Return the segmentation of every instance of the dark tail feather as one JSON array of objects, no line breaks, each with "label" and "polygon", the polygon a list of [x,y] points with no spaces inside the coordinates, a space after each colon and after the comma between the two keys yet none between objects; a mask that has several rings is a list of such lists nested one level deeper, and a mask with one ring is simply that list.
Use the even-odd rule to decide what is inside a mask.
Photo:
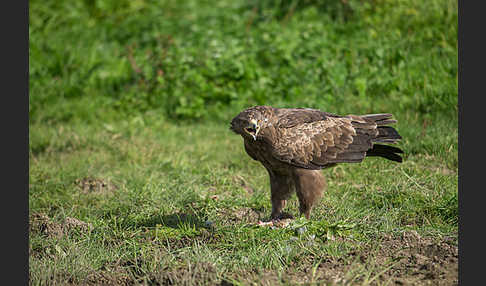
[{"label": "dark tail feather", "polygon": [[366,152],[366,156],[377,156],[385,158],[394,161],[398,162],[402,162],[403,160],[401,156],[396,153],[403,153],[403,151],[399,148],[387,145],[375,144],[374,144],[372,149]]},{"label": "dark tail feather", "polygon": [[[378,131],[378,135],[370,140],[374,143],[395,143],[402,138],[396,130],[392,127],[384,125],[391,124],[398,122],[394,119],[392,119],[392,114],[388,113],[383,113],[381,114],[372,114],[362,115],[361,117],[368,121],[374,122]],[[399,154],[404,152],[400,149],[389,145],[373,144],[373,148],[366,152],[366,156],[376,156],[381,157],[397,162],[402,162],[403,160]]]},{"label": "dark tail feather", "polygon": [[394,143],[402,138],[399,134],[393,127],[387,126],[378,126],[378,135],[376,138],[372,139],[373,142],[390,143]]}]

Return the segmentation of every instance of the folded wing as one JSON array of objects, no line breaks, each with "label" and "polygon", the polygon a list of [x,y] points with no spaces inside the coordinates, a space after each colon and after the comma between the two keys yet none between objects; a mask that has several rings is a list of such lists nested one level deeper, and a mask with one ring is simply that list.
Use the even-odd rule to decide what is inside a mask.
[{"label": "folded wing", "polygon": [[396,123],[391,114],[374,114],[358,116],[354,115],[339,116],[310,109],[294,109],[280,116],[278,127],[278,135],[272,147],[272,154],[277,159],[295,166],[310,169],[320,169],[333,164],[346,162],[351,163],[360,162],[367,156],[379,156],[391,160],[401,162],[402,158],[396,153],[403,153],[399,148],[374,143],[393,143],[402,138],[395,129],[384,125]]}]

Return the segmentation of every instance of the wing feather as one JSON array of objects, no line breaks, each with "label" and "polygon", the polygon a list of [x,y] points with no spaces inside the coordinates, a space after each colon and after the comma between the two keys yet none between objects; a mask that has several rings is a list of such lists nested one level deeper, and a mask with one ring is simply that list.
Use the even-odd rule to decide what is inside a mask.
[{"label": "wing feather", "polygon": [[[272,112],[268,114],[268,128],[261,131],[262,140],[261,150],[275,159],[298,167],[310,169],[320,169],[343,162],[361,162],[369,151],[371,156],[379,156],[398,161],[397,157],[401,158],[394,149],[373,148],[375,142],[394,143],[401,138],[394,128],[384,125],[396,122],[389,113],[377,114],[340,116],[314,109],[304,109],[300,108],[286,109],[273,108]],[[253,159],[258,159],[259,155],[246,146],[247,152]]]},{"label": "wing feather", "polygon": [[279,118],[277,126],[279,128],[291,128],[305,123],[309,123],[318,122],[330,117],[342,117],[335,114],[321,111],[316,109],[306,108],[289,108],[287,109],[283,108],[281,109],[275,109],[276,116],[280,117]]},{"label": "wing feather", "polygon": [[[341,154],[353,143],[354,138],[357,134],[355,129],[352,125],[352,119],[341,117],[327,117],[324,119],[307,123],[305,122],[285,128],[275,144],[272,152],[275,158],[303,168],[318,169],[324,167],[328,164],[332,163],[339,159]],[[352,150],[354,152],[369,148],[358,148],[358,150]],[[351,159],[356,160],[357,156],[353,155]],[[290,126],[287,121],[286,126]]]}]

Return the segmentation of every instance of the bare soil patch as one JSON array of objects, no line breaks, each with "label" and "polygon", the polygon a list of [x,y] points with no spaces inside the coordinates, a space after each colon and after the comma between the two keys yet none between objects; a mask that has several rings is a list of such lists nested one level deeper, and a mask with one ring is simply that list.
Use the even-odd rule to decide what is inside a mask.
[{"label": "bare soil patch", "polygon": [[[385,235],[375,243],[366,246],[361,249],[350,252],[348,258],[339,258],[322,261],[314,273],[310,270],[301,274],[305,276],[304,281],[318,281],[333,285],[360,285],[364,282],[372,282],[368,285],[380,285],[384,284],[393,285],[458,285],[458,247],[452,238],[435,239],[421,236],[412,231],[395,236]],[[287,278],[293,281],[303,279],[298,273],[293,273]],[[364,273],[371,273],[371,275],[365,277]]]},{"label": "bare soil patch", "polygon": [[378,264],[390,259],[395,262],[389,270],[383,273],[381,279],[385,281],[391,281],[396,284],[401,285],[458,285],[458,248],[453,239],[448,237],[440,239],[435,239],[421,236],[417,233],[413,231],[411,232],[405,232],[396,237],[384,236],[380,247],[375,257]]}]

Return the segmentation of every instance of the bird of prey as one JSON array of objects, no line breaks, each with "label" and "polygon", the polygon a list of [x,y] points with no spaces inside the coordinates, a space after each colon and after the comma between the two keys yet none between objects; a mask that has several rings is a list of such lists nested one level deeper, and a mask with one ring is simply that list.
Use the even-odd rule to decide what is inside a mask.
[{"label": "bird of prey", "polygon": [[244,110],[232,119],[230,129],[243,137],[245,151],[251,158],[260,162],[268,172],[270,179],[272,211],[271,219],[281,219],[283,209],[294,190],[298,196],[300,214],[309,219],[312,208],[321,197],[323,191],[326,187],[326,181],[320,170],[341,163],[360,163],[365,157],[376,156],[397,162],[402,162],[402,157],[398,154],[403,152],[400,148],[376,143],[395,143],[402,138],[395,129],[386,125],[398,122],[389,114],[347,115],[343,116],[308,108],[274,108],[270,106],[254,106]]}]

